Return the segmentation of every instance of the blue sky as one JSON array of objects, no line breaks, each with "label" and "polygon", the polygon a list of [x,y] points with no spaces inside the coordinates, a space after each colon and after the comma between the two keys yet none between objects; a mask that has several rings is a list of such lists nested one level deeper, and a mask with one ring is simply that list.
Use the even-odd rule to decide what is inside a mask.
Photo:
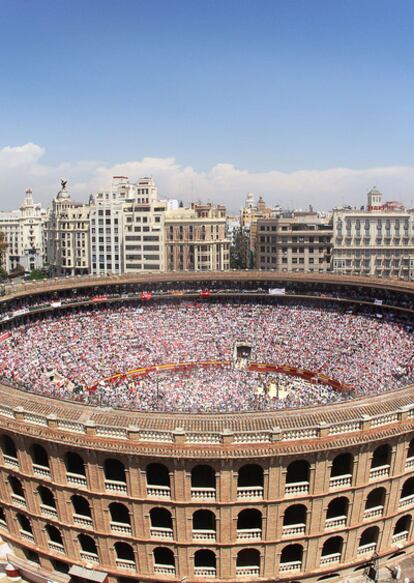
[{"label": "blue sky", "polygon": [[[42,149],[31,167],[21,167],[19,180],[0,179],[0,196],[6,201],[17,196],[24,173],[39,190],[39,198],[47,200],[51,195],[45,176],[50,169],[50,179],[66,168],[75,191],[82,195],[95,185],[97,169],[150,159],[173,160],[182,168],[190,167],[196,175],[209,176],[217,166],[230,165],[252,176],[251,188],[247,179],[245,189],[269,189],[269,198],[283,197],[283,191],[272,191],[272,184],[253,179],[274,172],[327,171],[342,168],[358,171],[381,168],[412,167],[414,119],[413,112],[414,1],[409,0],[150,0],[64,0],[0,0],[0,148],[20,148],[32,143]],[[182,178],[181,190],[215,198],[193,175],[190,183]],[[342,197],[364,196],[372,174],[356,185],[343,187]],[[410,201],[414,194],[414,185],[408,193],[407,180],[395,183],[395,194]],[[294,205],[306,195],[297,188],[290,195]],[[236,191],[224,195],[228,203]],[[171,181],[163,186],[173,190]]]}]

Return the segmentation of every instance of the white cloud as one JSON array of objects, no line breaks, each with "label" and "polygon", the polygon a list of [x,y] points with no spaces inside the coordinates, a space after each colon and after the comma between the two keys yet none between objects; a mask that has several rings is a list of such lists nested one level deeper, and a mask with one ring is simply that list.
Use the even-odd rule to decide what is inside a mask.
[{"label": "white cloud", "polygon": [[333,206],[344,203],[355,205],[365,204],[365,193],[375,184],[383,192],[387,200],[401,200],[409,206],[414,198],[414,167],[400,166],[389,166],[363,169],[335,168],[323,170],[313,169],[303,169],[288,173],[277,170],[258,172],[238,168],[230,163],[218,163],[206,172],[200,172],[189,166],[181,165],[174,157],[162,158],[148,157],[116,164],[111,166],[98,161],[81,161],[50,166],[44,162],[45,149],[36,144],[30,143],[15,147],[7,146],[0,150],[0,205],[2,209],[16,208],[23,196],[25,186],[33,187],[35,199],[47,206],[58,190],[60,177],[67,177],[73,198],[86,201],[89,194],[99,189],[109,189],[113,175],[125,175],[134,180],[141,176],[154,176],[162,196],[181,199],[185,201],[197,200],[223,202],[231,209],[237,210],[242,204],[247,192],[263,195],[267,203],[271,205],[278,203],[291,208],[304,208],[309,204],[319,209],[329,209]]}]

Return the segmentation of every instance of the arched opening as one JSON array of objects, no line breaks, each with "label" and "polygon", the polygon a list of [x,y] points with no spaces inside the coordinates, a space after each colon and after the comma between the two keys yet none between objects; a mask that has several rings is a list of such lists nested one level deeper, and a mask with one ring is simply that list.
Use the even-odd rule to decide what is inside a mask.
[{"label": "arched opening", "polygon": [[280,565],[279,570],[282,572],[300,571],[302,566],[303,550],[302,545],[298,544],[292,544],[285,546],[282,550],[280,561]]},{"label": "arched opening", "polygon": [[247,464],[239,468],[238,474],[237,493],[238,498],[262,498],[263,496],[264,475],[263,468],[257,464]]},{"label": "arched opening", "polygon": [[1,440],[1,445],[3,456],[4,461],[6,466],[13,467],[18,467],[18,463],[17,452],[15,444],[13,440],[10,436],[6,435],[2,435]]},{"label": "arched opening", "polygon": [[[69,483],[79,483],[82,485],[86,485],[86,473],[84,461],[82,457],[78,454],[74,452],[67,452],[65,456],[65,463],[67,474],[67,478]],[[80,480],[80,482],[72,481],[70,480]]]},{"label": "arched opening", "polygon": [[[20,513],[17,513],[17,518],[22,536],[23,536],[23,538],[29,538],[33,543],[33,532],[30,520],[24,515]],[[28,537],[24,537],[25,534],[29,535]]]},{"label": "arched opening", "polygon": [[47,516],[57,517],[56,501],[53,492],[49,488],[42,486],[38,486],[37,490],[40,500],[40,509],[42,513]]},{"label": "arched opening", "polygon": [[392,543],[404,542],[409,538],[412,522],[412,515],[404,515],[398,519],[394,527],[392,539]]},{"label": "arched opening", "polygon": [[305,460],[296,460],[288,465],[286,475],[285,494],[291,495],[295,495],[309,492],[309,482],[310,464]]},{"label": "arched opening", "polygon": [[409,468],[414,467],[414,437],[409,443],[408,447],[406,464],[406,468]]},{"label": "arched opening", "polygon": [[343,544],[343,538],[339,536],[335,536],[328,539],[324,542],[321,554],[321,559],[320,563],[322,567],[322,565],[326,565],[340,561],[342,552]]},{"label": "arched opening", "polygon": [[358,549],[358,554],[371,553],[375,551],[377,546],[379,535],[379,529],[376,525],[368,528],[363,531],[360,537]]},{"label": "arched opening", "polygon": [[131,545],[127,543],[123,542],[115,542],[114,546],[116,557],[116,562],[118,567],[128,569],[135,569],[135,559],[133,549]]},{"label": "arched opening", "polygon": [[329,502],[326,515],[325,528],[333,528],[346,525],[349,505],[349,501],[346,497],[342,496],[333,499]]},{"label": "arched opening", "polygon": [[384,444],[377,447],[374,451],[371,464],[370,477],[375,478],[389,475],[391,456],[391,450],[390,445]]},{"label": "arched opening", "polygon": [[214,469],[208,465],[196,465],[191,472],[191,494],[193,499],[204,499],[215,498],[216,492],[216,478]]},{"label": "arched opening", "polygon": [[87,561],[91,561],[92,563],[97,564],[99,560],[98,555],[97,546],[95,540],[91,537],[87,535],[83,534],[79,534],[78,539],[81,551],[80,552],[81,558]]},{"label": "arched opening", "polygon": [[172,516],[170,511],[164,508],[157,507],[150,510],[150,535],[159,538],[173,538],[173,527]]},{"label": "arched opening", "polygon": [[49,469],[49,460],[48,455],[44,447],[36,443],[33,443],[30,449],[30,452],[34,469],[37,467]]},{"label": "arched opening", "polygon": [[332,488],[345,487],[351,485],[352,478],[353,460],[353,456],[349,453],[343,453],[336,456],[333,460],[331,468],[330,487]]},{"label": "arched opening", "polygon": [[236,562],[236,575],[253,576],[258,576],[260,573],[260,553],[257,549],[251,548],[246,548],[248,549],[243,549],[238,552]]},{"label": "arched opening", "polygon": [[123,504],[114,502],[109,505],[110,517],[110,524],[112,532],[118,532],[123,533],[132,534],[132,530],[130,518],[130,514],[127,506]]},{"label": "arched opening", "polygon": [[259,510],[252,508],[248,508],[250,509],[245,509],[239,512],[237,519],[237,538],[240,540],[245,540],[260,539],[262,534],[262,514]]},{"label": "arched opening", "polygon": [[23,549],[23,552],[26,559],[27,560],[31,562],[33,562],[40,565],[40,558],[38,553],[30,549]]},{"label": "arched opening", "polygon": [[61,561],[54,559],[51,560],[51,561],[53,569],[58,572],[68,574],[69,570],[69,565]]},{"label": "arched opening", "polygon": [[5,512],[3,508],[4,507],[0,507],[0,527],[5,528],[7,529],[8,525],[7,524]]},{"label": "arched opening", "polygon": [[64,553],[63,552],[65,551],[63,538],[59,529],[55,526],[47,523],[45,528],[48,538],[48,546],[50,550]]},{"label": "arched opening", "polygon": [[386,491],[384,487],[380,487],[372,490],[368,495],[365,508],[364,514],[364,518],[372,518],[378,516],[382,516],[384,509],[386,495]]},{"label": "arched opening", "polygon": [[25,496],[22,484],[18,478],[14,476],[9,476],[8,479],[12,493],[11,497],[14,501],[23,506],[26,506]]},{"label": "arched opening", "polygon": [[402,507],[407,506],[413,503],[414,499],[414,477],[412,477],[407,479],[404,483],[401,491],[400,500],[400,506]]},{"label": "arched opening", "polygon": [[200,549],[195,552],[194,557],[194,574],[197,576],[216,576],[216,557],[215,553],[211,550],[204,549]]},{"label": "arched opening", "polygon": [[91,509],[90,505],[88,501],[85,497],[79,495],[75,495],[71,497],[71,501],[73,509],[73,519],[74,523],[82,526],[89,527],[93,526],[92,516]]},{"label": "arched opening", "polygon": [[307,507],[302,504],[295,504],[297,505],[292,505],[286,508],[283,519],[283,527],[282,534],[285,536],[291,536],[304,533],[306,528]]},{"label": "arched opening", "polygon": [[216,516],[212,511],[204,509],[193,512],[192,523],[192,534],[194,540],[215,540],[216,536]]},{"label": "arched opening", "polygon": [[146,468],[147,492],[148,496],[161,497],[170,497],[170,477],[168,468],[164,464],[158,463],[149,463]]},{"label": "arched opening", "polygon": [[105,486],[106,490],[110,491],[114,491],[118,493],[127,493],[126,478],[126,473],[124,464],[120,461],[113,458],[104,460]]},{"label": "arched opening", "polygon": [[174,554],[172,550],[166,547],[158,547],[153,550],[154,570],[157,574],[175,574],[175,559]]}]

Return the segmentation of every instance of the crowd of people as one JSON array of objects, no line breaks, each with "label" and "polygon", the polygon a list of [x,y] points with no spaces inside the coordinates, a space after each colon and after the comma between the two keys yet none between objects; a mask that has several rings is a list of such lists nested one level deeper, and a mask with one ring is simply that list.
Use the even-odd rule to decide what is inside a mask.
[{"label": "crowd of people", "polygon": [[[179,303],[152,302],[142,306],[98,307],[80,311],[70,311],[31,321],[11,329],[11,336],[0,343],[0,379],[5,383],[49,396],[76,400],[97,405],[146,410],[213,411],[239,411],[296,407],[329,403],[348,397],[323,384],[311,384],[302,379],[283,375],[254,373],[232,367],[235,345],[240,342],[251,345],[251,362],[293,366],[324,374],[351,386],[353,396],[368,395],[403,386],[413,381],[414,336],[411,324],[399,320],[392,314],[355,313],[351,310],[305,304],[213,303],[183,301]],[[194,363],[206,361],[227,362],[226,366],[196,367],[186,371],[154,372],[142,378],[122,375],[116,383],[105,378],[141,367],[169,363]],[[284,390],[269,391],[271,385]]]}]

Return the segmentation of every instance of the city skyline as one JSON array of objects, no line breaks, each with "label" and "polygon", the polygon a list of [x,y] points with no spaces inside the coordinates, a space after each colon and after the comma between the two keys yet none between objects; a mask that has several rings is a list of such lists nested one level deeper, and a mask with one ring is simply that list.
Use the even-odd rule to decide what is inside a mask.
[{"label": "city skyline", "polygon": [[414,196],[414,172],[410,147],[413,130],[411,57],[414,41],[411,33],[414,9],[410,2],[367,1],[363,3],[315,1],[235,2],[125,2],[118,4],[87,2],[4,2],[0,41],[2,49],[2,73],[7,89],[1,94],[0,195],[3,209],[14,209],[25,187],[31,186],[43,204],[53,196],[60,176],[69,178],[73,197],[85,200],[90,192],[109,187],[112,174],[152,175],[160,186],[160,194],[176,198],[222,202],[235,211],[248,191],[265,196],[270,203],[297,209],[310,203],[322,209],[341,204],[358,204],[362,195],[376,184],[388,199],[399,199],[409,206]]}]

